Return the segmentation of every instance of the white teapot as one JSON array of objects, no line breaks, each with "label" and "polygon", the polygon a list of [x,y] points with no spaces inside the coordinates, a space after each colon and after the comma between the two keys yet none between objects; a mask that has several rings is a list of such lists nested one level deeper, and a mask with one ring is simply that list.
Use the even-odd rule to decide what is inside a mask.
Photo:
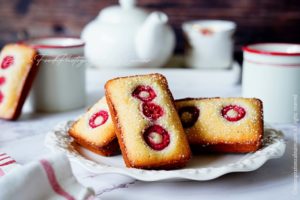
[{"label": "white teapot", "polygon": [[113,68],[146,67],[161,67],[168,61],[174,49],[175,41],[175,36],[173,30],[167,24],[168,19],[167,15],[161,12],[153,12],[149,15],[145,10],[135,7],[136,0],[119,0],[120,6],[112,6],[104,9],[99,13],[98,17],[87,25],[84,29],[81,36],[86,43],[85,48],[85,56],[92,65],[99,68]]}]

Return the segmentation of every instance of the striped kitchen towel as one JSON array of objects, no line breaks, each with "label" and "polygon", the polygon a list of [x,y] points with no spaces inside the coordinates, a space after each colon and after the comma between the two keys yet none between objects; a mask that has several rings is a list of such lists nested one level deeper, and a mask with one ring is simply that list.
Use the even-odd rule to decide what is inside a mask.
[{"label": "striped kitchen towel", "polygon": [[20,166],[21,165],[17,164],[15,160],[5,153],[1,153],[0,151],[0,177],[1,177],[10,172],[14,169]]},{"label": "striped kitchen towel", "polygon": [[7,174],[7,169],[2,169],[3,166],[7,167],[10,165],[15,164],[15,161],[5,154],[2,153],[2,159],[0,163],[2,163],[1,169],[3,174],[0,178],[0,199],[11,200],[38,200],[42,199],[45,200],[49,199],[53,200],[55,199],[60,200],[82,200],[93,199],[94,192],[90,189],[83,186],[79,183],[73,175],[70,164],[66,156],[60,153],[52,154],[38,161],[32,162],[23,166],[20,166],[8,173]]}]

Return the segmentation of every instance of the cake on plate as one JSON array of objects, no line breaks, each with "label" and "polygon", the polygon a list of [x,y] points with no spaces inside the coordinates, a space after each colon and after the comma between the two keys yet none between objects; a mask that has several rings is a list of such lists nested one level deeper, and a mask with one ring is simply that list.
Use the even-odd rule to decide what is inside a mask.
[{"label": "cake on plate", "polygon": [[106,101],[106,97],[103,97],[75,122],[70,128],[69,133],[74,139],[78,143],[82,146],[100,155],[107,156],[115,155],[120,152],[117,140],[115,133],[115,129],[112,120]]},{"label": "cake on plate", "polygon": [[109,107],[124,160],[127,167],[150,169],[169,169],[183,167],[191,157],[191,153],[186,136],[175,108],[173,98],[168,86],[166,78],[159,74],[149,74],[147,75],[141,75],[117,78],[108,81],[105,86],[106,92],[106,96]]},{"label": "cake on plate", "polygon": [[190,144],[193,151],[206,151],[226,153],[243,153],[256,151],[261,147],[263,135],[263,116],[262,103],[259,99],[251,98],[200,98],[196,99],[190,98],[184,99],[176,100],[175,104]]}]

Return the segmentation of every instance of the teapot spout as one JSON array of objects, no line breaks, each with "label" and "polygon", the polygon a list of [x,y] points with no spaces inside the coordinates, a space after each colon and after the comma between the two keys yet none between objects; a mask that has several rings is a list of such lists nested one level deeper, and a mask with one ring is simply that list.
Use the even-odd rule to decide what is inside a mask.
[{"label": "teapot spout", "polygon": [[143,24],[139,29],[136,36],[135,43],[136,47],[136,51],[138,58],[144,62],[149,62],[155,60],[161,64],[164,64],[163,61],[167,57],[171,55],[169,55],[173,50],[175,41],[175,37],[173,32],[169,26],[167,26],[168,19],[167,15],[161,12],[153,12],[148,16]]}]

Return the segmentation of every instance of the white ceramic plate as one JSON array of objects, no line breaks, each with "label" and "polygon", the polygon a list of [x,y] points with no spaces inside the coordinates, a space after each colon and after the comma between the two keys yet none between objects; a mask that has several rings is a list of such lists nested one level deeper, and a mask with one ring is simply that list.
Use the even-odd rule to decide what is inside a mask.
[{"label": "white ceramic plate", "polygon": [[63,151],[71,160],[80,164],[90,171],[92,172],[101,174],[106,173],[116,173],[129,176],[138,180],[147,181],[174,180],[193,180],[202,181],[214,179],[228,173],[235,172],[244,172],[256,170],[264,164],[267,160],[280,157],[284,154],[285,148],[285,144],[282,133],[280,131],[270,128],[265,128],[264,147],[255,153],[241,154],[215,154],[194,156],[185,168],[176,170],[146,170],[130,168],[126,168],[121,155],[110,157],[105,157],[97,155],[81,147],[76,149],[72,143],[73,139],[68,134],[68,130],[73,121],[71,121],[60,124],[47,134],[45,145],[54,151]]}]

